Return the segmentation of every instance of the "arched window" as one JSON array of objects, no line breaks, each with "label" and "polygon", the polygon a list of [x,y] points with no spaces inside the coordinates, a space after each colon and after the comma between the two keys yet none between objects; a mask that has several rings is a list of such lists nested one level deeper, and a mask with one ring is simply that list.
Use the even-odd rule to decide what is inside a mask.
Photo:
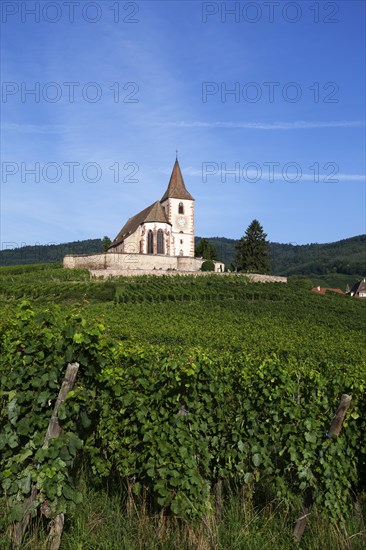
[{"label": "arched window", "polygon": [[180,252],[180,256],[183,256],[183,251],[181,248]]},{"label": "arched window", "polygon": [[180,214],[184,214],[184,206],[182,202],[179,203],[178,212]]},{"label": "arched window", "polygon": [[162,229],[159,229],[157,235],[157,254],[164,254],[164,234]]},{"label": "arched window", "polygon": [[148,254],[153,254],[154,252],[154,239],[153,232],[154,231],[150,230],[148,232]]}]

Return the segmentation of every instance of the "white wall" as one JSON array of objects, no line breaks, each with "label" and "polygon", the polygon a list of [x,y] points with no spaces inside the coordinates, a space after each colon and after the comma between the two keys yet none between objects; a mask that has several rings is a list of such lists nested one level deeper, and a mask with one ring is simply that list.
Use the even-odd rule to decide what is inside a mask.
[{"label": "white wall", "polygon": [[149,222],[144,224],[143,223],[141,232],[143,245],[143,254],[148,254],[148,234],[149,230],[153,231],[154,239],[154,254],[157,254],[157,235],[160,228],[164,234],[164,256],[174,256],[174,241],[171,228],[169,224],[162,222]]},{"label": "white wall", "polygon": [[140,241],[142,247],[141,254],[148,254],[147,241],[147,235],[149,230],[152,230],[154,235],[154,250],[156,250],[157,242],[157,233],[159,229],[162,229],[164,233],[164,255],[173,256],[175,255],[174,250],[174,239],[172,234],[171,227],[169,224],[162,222],[149,222],[139,226],[136,231],[125,239],[124,242],[113,248],[110,253],[116,252],[121,253],[136,254],[140,254]]},{"label": "white wall", "polygon": [[[176,256],[182,255],[188,257],[194,257],[194,201],[190,200],[184,200],[173,198],[169,198],[161,204],[165,207],[169,221],[172,225],[172,234],[174,238],[175,254]],[[184,214],[179,214],[179,203],[183,202]],[[184,220],[185,224],[184,226],[179,224],[179,220]]]}]

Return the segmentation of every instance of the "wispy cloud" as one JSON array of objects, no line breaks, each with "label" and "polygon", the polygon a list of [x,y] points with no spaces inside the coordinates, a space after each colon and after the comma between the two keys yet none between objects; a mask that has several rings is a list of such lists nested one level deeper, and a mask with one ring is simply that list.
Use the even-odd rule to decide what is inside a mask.
[{"label": "wispy cloud", "polygon": [[333,121],[325,122],[317,121],[311,122],[307,121],[279,122],[268,123],[262,122],[249,122],[217,121],[213,122],[197,121],[190,121],[168,122],[158,123],[159,126],[170,127],[195,128],[237,128],[261,130],[280,130],[303,129],[339,128],[365,127],[365,122],[361,120],[357,120],[355,121]]},{"label": "wispy cloud", "polygon": [[45,134],[64,134],[73,130],[73,129],[66,125],[39,125],[31,124],[9,123],[3,123],[1,126],[1,131],[8,131],[20,133]]},{"label": "wispy cloud", "polygon": [[[362,182],[366,181],[366,175],[362,174],[336,174],[333,179],[337,179],[340,181],[362,181]],[[309,178],[312,177],[313,180],[314,176],[315,175],[313,175],[308,174]]]},{"label": "wispy cloud", "polygon": [[[366,174],[358,174],[336,173],[332,175],[325,173],[319,173],[319,181],[327,182],[327,178],[329,178],[329,183],[348,181],[356,181],[366,182]],[[220,166],[217,162],[217,171],[209,175],[203,166],[200,168],[189,166],[182,167],[182,171],[185,177],[195,177],[202,178],[204,175],[206,179],[212,177],[221,178],[221,173]],[[287,181],[292,179],[295,181],[298,176],[300,181],[310,181],[315,182],[315,178],[314,174],[308,173],[302,173],[301,175],[294,173],[286,172]],[[258,172],[254,170],[246,170],[245,175],[248,180],[252,179],[254,181],[258,176]],[[283,173],[275,172],[271,175],[274,181],[284,181]],[[170,175],[172,169],[166,168],[159,170],[153,170],[153,172],[160,173],[166,175]],[[263,176],[257,181],[268,181],[268,167],[263,169]],[[210,160],[206,162],[214,163],[215,161]],[[240,174],[240,167],[237,172]],[[234,166],[235,162],[229,166]],[[229,174],[226,179],[230,179]],[[234,178],[235,174],[230,176]]]}]

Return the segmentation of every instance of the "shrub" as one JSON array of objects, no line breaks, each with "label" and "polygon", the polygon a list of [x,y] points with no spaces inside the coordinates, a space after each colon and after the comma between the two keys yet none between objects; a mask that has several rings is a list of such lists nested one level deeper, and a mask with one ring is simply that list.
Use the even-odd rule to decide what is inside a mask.
[{"label": "shrub", "polygon": [[214,271],[215,267],[213,262],[211,260],[208,260],[204,261],[201,267],[201,271]]}]

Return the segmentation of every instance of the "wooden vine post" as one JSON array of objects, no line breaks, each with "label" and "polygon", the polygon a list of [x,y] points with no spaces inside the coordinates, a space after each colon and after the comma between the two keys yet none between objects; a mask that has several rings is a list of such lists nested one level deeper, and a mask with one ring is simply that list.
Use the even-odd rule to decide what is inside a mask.
[{"label": "wooden vine post", "polygon": [[[329,430],[327,436],[329,438],[334,438],[338,437],[343,425],[344,420],[352,398],[348,394],[343,394],[335,416],[334,416]],[[313,501],[313,496],[310,488],[305,495],[300,517],[297,520],[293,533],[294,538],[296,542],[300,542],[301,539],[307,524],[308,518],[311,512]]]},{"label": "wooden vine post", "polygon": [[[68,393],[74,385],[79,367],[79,363],[75,362],[68,364],[66,371],[52,414],[47,430],[44,441],[43,448],[47,448],[50,439],[59,437],[61,430],[57,415],[59,407],[63,404]],[[23,538],[28,526],[31,516],[31,506],[37,497],[38,491],[35,485],[32,485],[31,494],[24,502],[23,511],[23,519],[19,522],[15,524],[12,534],[12,542],[14,550],[20,548]],[[58,550],[61,542],[61,538],[64,522],[64,514],[59,514],[51,521],[50,530],[46,544],[50,550]],[[44,502],[41,507],[42,514],[49,518],[50,512],[48,504]]]},{"label": "wooden vine post", "polygon": [[223,505],[222,490],[222,479],[218,479],[215,484],[214,486],[215,498],[215,514],[216,520],[220,520],[222,516]]}]

